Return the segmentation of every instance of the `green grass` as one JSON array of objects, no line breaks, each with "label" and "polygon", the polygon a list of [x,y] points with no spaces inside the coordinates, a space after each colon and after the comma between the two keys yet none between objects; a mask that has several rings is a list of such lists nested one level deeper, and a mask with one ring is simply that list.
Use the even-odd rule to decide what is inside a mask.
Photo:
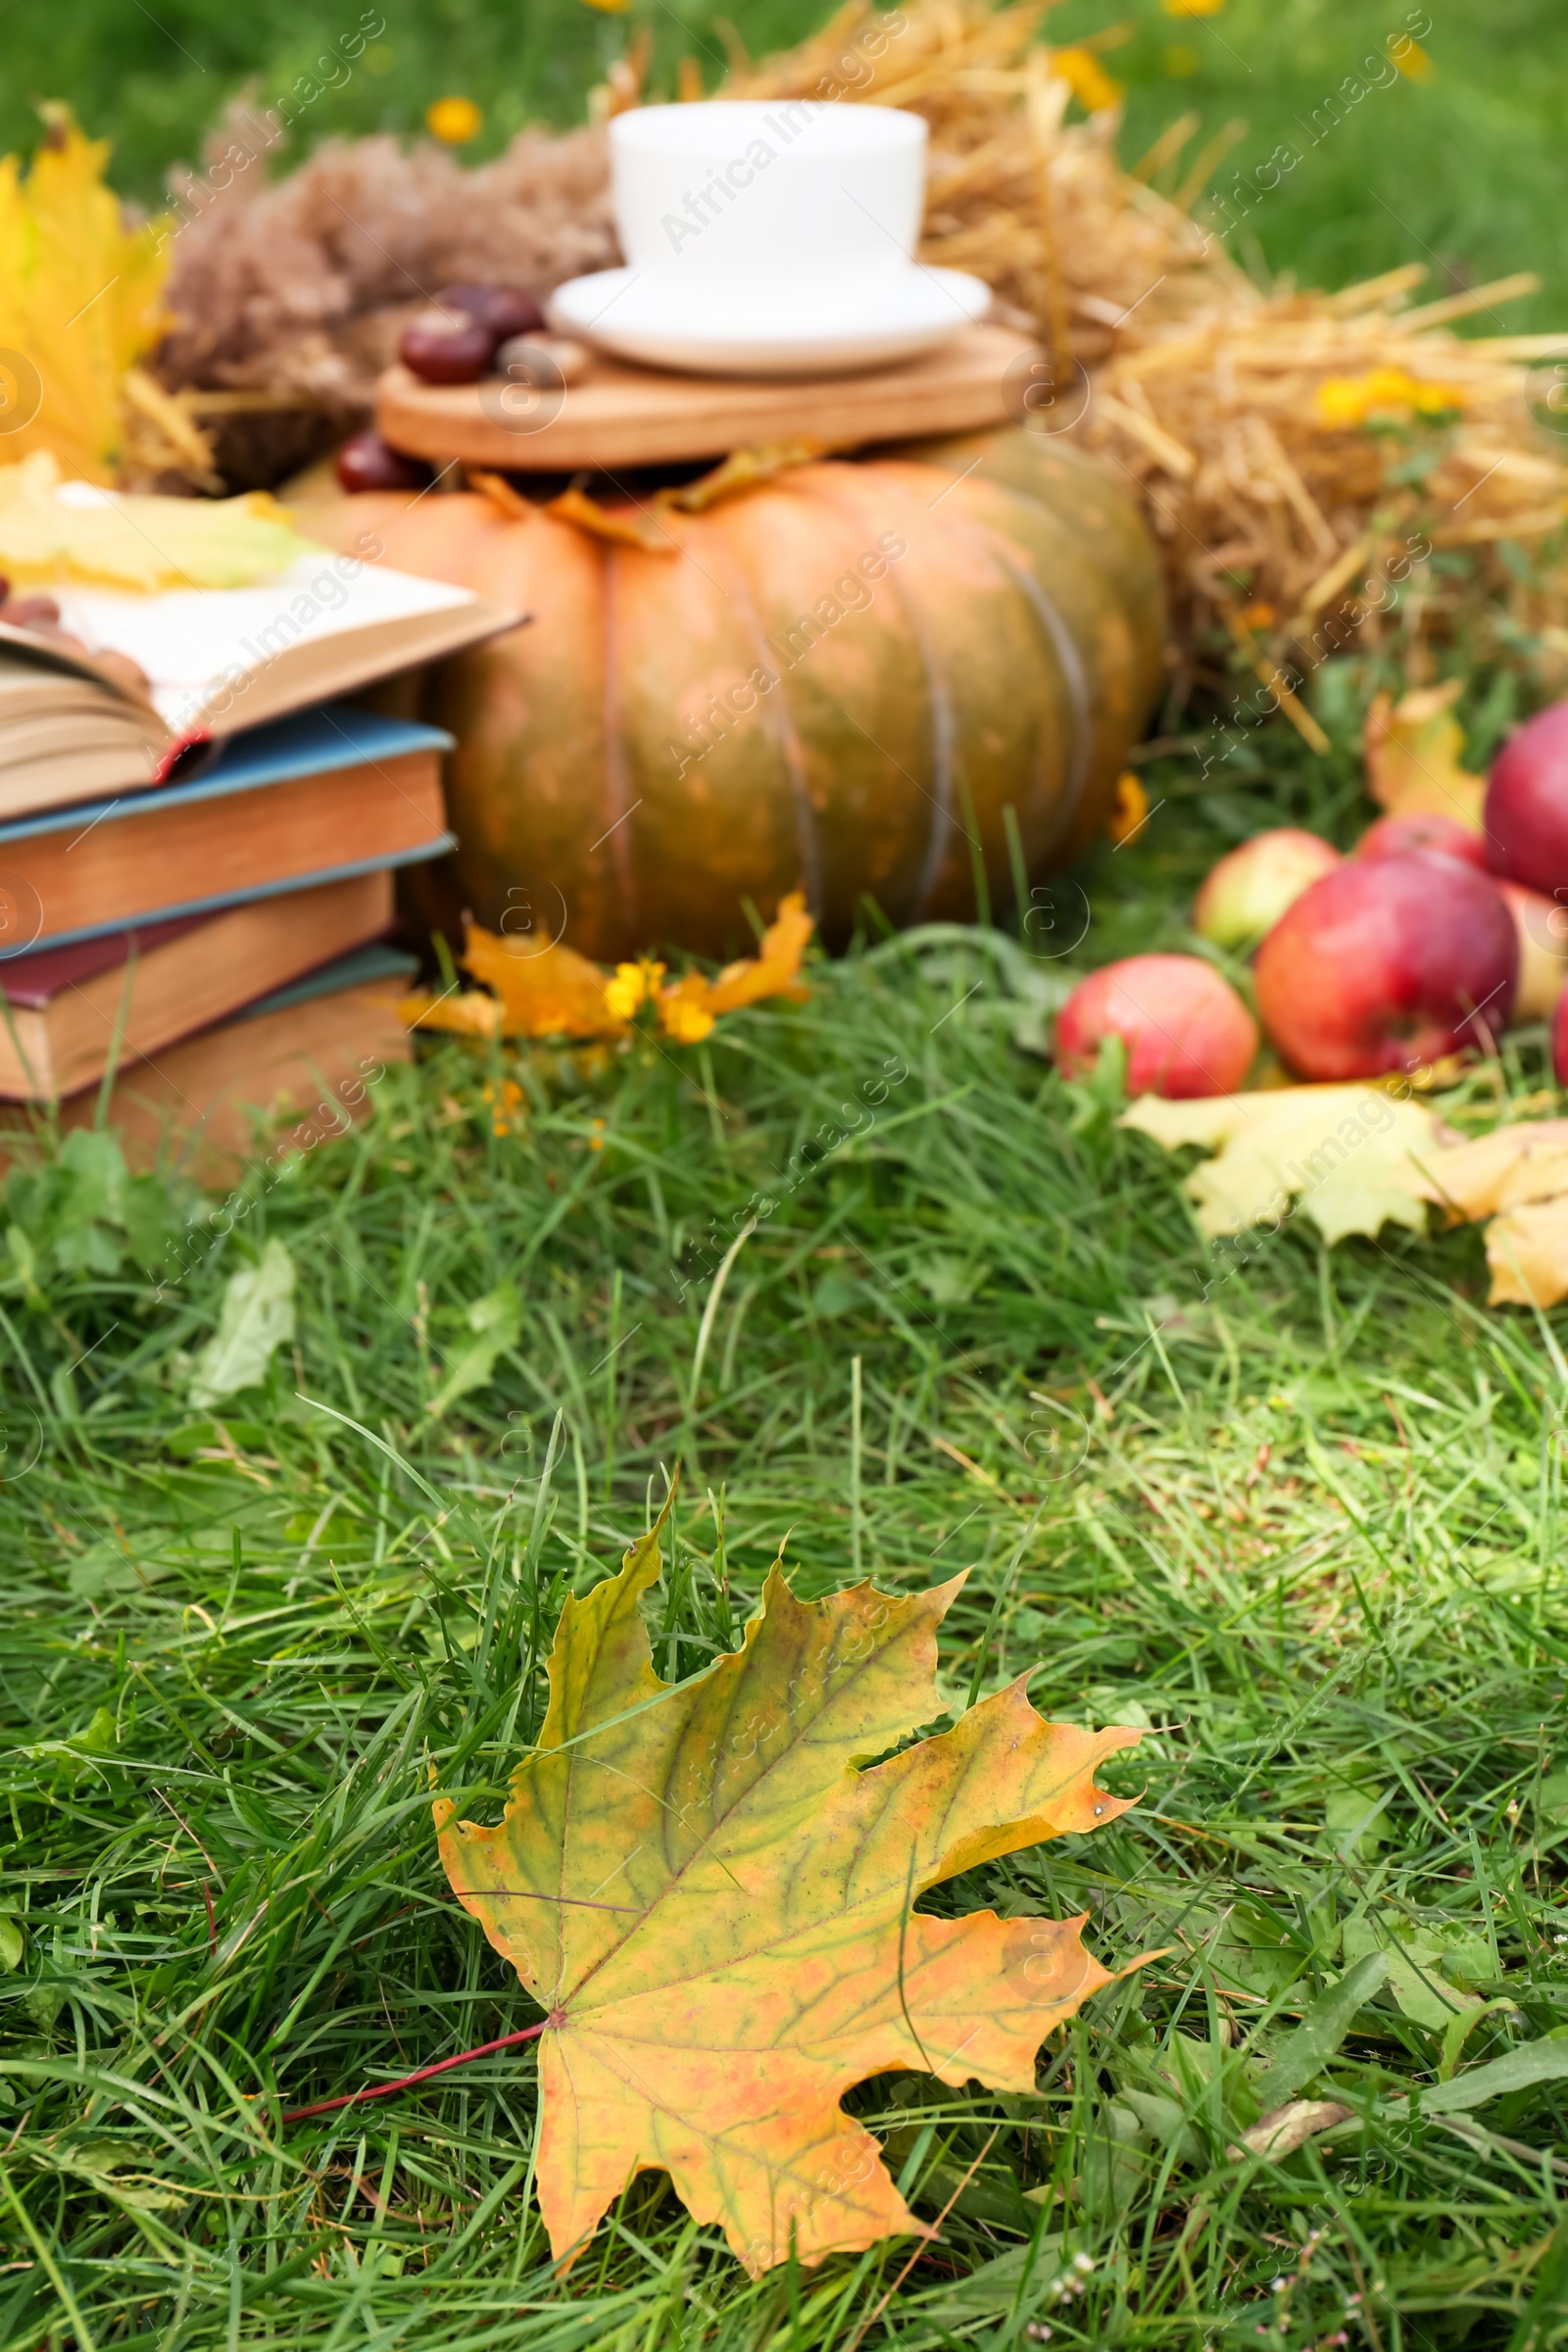
[{"label": "green grass", "polygon": [[[1568,270],[1561,240],[1561,125],[1568,106],[1568,23],[1555,0],[1491,0],[1486,8],[1370,11],[1358,0],[1233,0],[1212,16],[1174,17],[1155,0],[1065,0],[1049,22],[1057,41],[1123,26],[1130,34],[1105,60],[1129,93],[1121,152],[1130,164],[1178,114],[1193,109],[1200,123],[1183,162],[1231,122],[1245,126],[1216,182],[1251,175],[1288,140],[1301,160],[1250,213],[1230,242],[1247,268],[1333,286],[1415,259],[1429,262],[1434,294],[1530,267],[1543,273],[1544,293],[1505,311],[1501,328],[1558,326],[1568,313]],[[0,85],[0,150],[32,145],[35,99],[69,98],[91,130],[116,140],[118,184],[144,203],[158,202],[170,164],[197,159],[203,130],[243,84],[265,107],[306,75],[333,82],[301,118],[301,149],[328,135],[417,131],[433,95],[469,94],[487,114],[474,156],[491,153],[527,120],[581,121],[585,91],[637,29],[654,35],[654,90],[670,96],[678,58],[698,57],[710,89],[723,74],[725,51],[715,21],[727,13],[755,56],[802,35],[830,12],[809,0],[634,0],[626,14],[609,16],[573,0],[384,0],[385,30],[351,67],[315,74],[316,62],[361,23],[358,1],[324,13],[316,0],[276,0],[267,9],[237,10],[215,0],[76,0],[65,11],[0,0],[7,72]],[[1383,43],[1428,14],[1432,81],[1371,89],[1330,129],[1323,106]]]},{"label": "green grass", "polygon": [[[775,2352],[962,2346],[1392,2352],[1568,2344],[1568,2082],[1547,2081],[1440,2115],[1411,2095],[1568,2034],[1563,1419],[1568,1317],[1488,1311],[1478,1234],[1320,1247],[1298,1217],[1229,1277],[1195,1238],[1170,1161],[1115,1127],[1105,1087],[1068,1085],[1011,1041],[1059,971],[981,932],[882,942],[816,975],[810,1003],[741,1014],[694,1053],[632,1052],[589,1079],[446,1046],[375,1086],[367,1125],[246,1189],[244,1216],[162,1190],[91,1199],[85,1174],[9,1202],[35,1245],[36,1287],[0,1298],[10,1484],[3,1493],[0,1829],[0,2337],[2,2352],[264,2347]],[[933,1909],[1086,1912],[1106,1961],[1166,1949],[1045,2046],[1032,2098],[881,2077],[853,2098],[938,2236],[881,2314],[907,2246],[750,2282],[655,2176],[638,2179],[565,2284],[553,2279],[531,2195],[534,2068],[526,2047],[365,2108],[285,2127],[281,2111],[389,2079],[529,2023],[534,2008],[449,1894],[433,1849],[429,1766],[488,1818],[542,1694],[542,1658],[561,1600],[612,1567],[678,1460],[685,1480],[657,1628],[668,1669],[688,1671],[730,1642],[784,1534],[799,1590],[819,1594],[864,1569],[893,1591],[971,1566],[941,1658],[950,1708],[1029,1664],[1046,1713],[1151,1728],[1105,1777],[1143,1801],[1110,1831],[1028,1851],[939,1891]],[[1347,698],[1323,767],[1270,730],[1238,755],[1222,794],[1152,768],[1157,812],[1131,849],[1099,856],[1079,961],[1182,939],[1181,902],[1216,846],[1283,810],[1349,832],[1358,821]],[[217,1417],[190,1408],[189,1380],[227,1280],[279,1240],[299,1270],[297,1342]],[[511,1282],[522,1300],[519,1341],[445,1418],[426,1410],[473,1302]],[[1231,2152],[1280,2087],[1342,2102],[1350,2120],[1278,2162]],[[705,1242],[770,1181],[782,1203],[735,1258],[697,1376]],[[1319,2003],[1353,1956],[1415,1939],[1399,2001],[1359,1978],[1332,2034]],[[192,1271],[158,1294],[133,1266],[180,1219]],[[1541,1093],[1543,1038],[1520,1033],[1499,1083]],[[512,1076],[527,1110],[500,1135],[483,1087]],[[822,1157],[784,1198],[777,1174],[817,1136]],[[1483,1997],[1461,2050],[1442,2030],[1469,1992]]]}]

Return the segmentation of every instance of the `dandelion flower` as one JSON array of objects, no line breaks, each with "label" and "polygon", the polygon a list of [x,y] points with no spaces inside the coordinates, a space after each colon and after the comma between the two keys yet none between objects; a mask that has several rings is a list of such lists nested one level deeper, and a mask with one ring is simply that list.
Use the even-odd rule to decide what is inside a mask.
[{"label": "dandelion flower", "polygon": [[466,144],[476,137],[483,125],[482,112],[473,101],[464,96],[445,96],[433,102],[426,112],[425,124],[432,136],[444,144],[458,146]]}]

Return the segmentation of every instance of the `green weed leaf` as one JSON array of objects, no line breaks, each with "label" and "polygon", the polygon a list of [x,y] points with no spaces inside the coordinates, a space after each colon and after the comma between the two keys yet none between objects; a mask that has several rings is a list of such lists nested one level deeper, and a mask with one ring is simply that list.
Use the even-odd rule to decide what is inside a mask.
[{"label": "green weed leaf", "polygon": [[209,1408],[227,1397],[264,1381],[275,1349],[293,1340],[295,1329],[295,1265],[282,1242],[269,1240],[258,1263],[231,1276],[224,1291],[217,1333],[197,1356],[188,1392],[189,1403],[198,1409]]}]

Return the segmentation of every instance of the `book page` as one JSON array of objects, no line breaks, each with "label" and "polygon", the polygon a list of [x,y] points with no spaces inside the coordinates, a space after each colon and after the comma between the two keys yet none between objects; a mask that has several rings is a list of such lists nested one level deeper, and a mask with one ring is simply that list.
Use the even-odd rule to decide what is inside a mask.
[{"label": "book page", "polygon": [[241,681],[263,673],[296,647],[306,648],[329,638],[439,612],[478,602],[467,590],[323,550],[302,559],[269,584],[236,589],[169,591],[152,597],[69,582],[55,591],[63,625],[92,649],[122,652],[138,663],[149,679],[151,701],[175,737],[212,725],[220,731],[250,722]]}]

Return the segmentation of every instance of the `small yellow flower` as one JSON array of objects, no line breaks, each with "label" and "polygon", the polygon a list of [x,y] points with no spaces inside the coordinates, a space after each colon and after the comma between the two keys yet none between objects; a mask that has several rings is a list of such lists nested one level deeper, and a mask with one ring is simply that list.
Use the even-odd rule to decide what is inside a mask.
[{"label": "small yellow flower", "polygon": [[693,1044],[703,1042],[714,1027],[714,1015],[694,999],[671,994],[665,997],[662,1005],[662,1018],[666,1032],[676,1043]]},{"label": "small yellow flower", "polygon": [[1110,110],[1119,104],[1123,94],[1122,86],[1107,75],[1098,59],[1091,51],[1081,47],[1064,47],[1054,52],[1052,58],[1053,71],[1067,82],[1087,112],[1094,113]]},{"label": "small yellow flower", "polygon": [[482,112],[474,102],[464,96],[447,96],[432,102],[425,115],[426,126],[432,136],[443,143],[454,146],[466,144],[477,136],[483,124]]},{"label": "small yellow flower", "polygon": [[1104,827],[1117,847],[1132,837],[1143,823],[1149,812],[1148,795],[1140,780],[1130,769],[1118,778],[1111,811]]},{"label": "small yellow flower", "polygon": [[1265,630],[1274,626],[1277,616],[1275,608],[1266,601],[1255,601],[1247,607],[1242,616],[1247,626],[1254,630]]},{"label": "small yellow flower", "polygon": [[600,1117],[590,1122],[589,1147],[592,1152],[602,1152],[605,1147],[605,1135],[606,1121]]},{"label": "small yellow flower", "polygon": [[1414,38],[1408,35],[1394,35],[1389,38],[1387,45],[1388,54],[1401,75],[1418,82],[1428,82],[1435,78],[1435,69],[1429,55]]},{"label": "small yellow flower", "polygon": [[1218,13],[1224,4],[1224,0],[1163,0],[1163,5],[1166,13],[1176,18],[1202,18]]},{"label": "small yellow flower", "polygon": [[1325,429],[1346,430],[1361,424],[1374,416],[1396,416],[1399,413],[1435,416],[1464,408],[1464,389],[1455,385],[1417,379],[1400,368],[1374,368],[1361,377],[1329,377],[1319,385],[1315,401],[1317,422]]},{"label": "small yellow flower", "polygon": [[637,961],[617,963],[615,975],[605,985],[605,1003],[611,1014],[619,1021],[629,1021],[641,1005],[655,997],[666,968],[662,963],[644,957]]},{"label": "small yellow flower", "polygon": [[498,1091],[491,1081],[484,1082],[480,1097],[492,1108],[492,1134],[503,1138],[526,1122],[523,1089],[514,1081],[504,1078]]}]

